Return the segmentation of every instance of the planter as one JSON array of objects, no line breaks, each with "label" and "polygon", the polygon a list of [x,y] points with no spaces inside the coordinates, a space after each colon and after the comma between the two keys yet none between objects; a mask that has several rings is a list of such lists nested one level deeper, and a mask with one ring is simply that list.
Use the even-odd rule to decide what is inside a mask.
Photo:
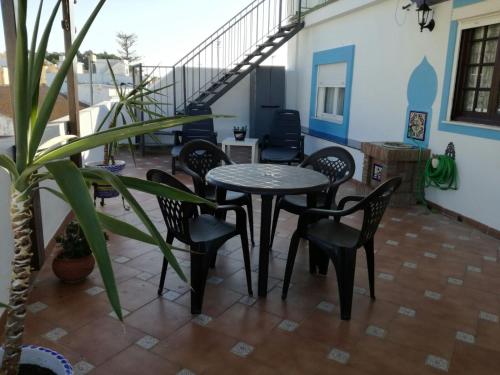
[{"label": "planter", "polygon": [[246,136],[246,131],[234,131],[234,136],[236,141],[244,141]]},{"label": "planter", "polygon": [[[119,193],[109,185],[104,185],[94,184],[94,203],[96,199],[101,199],[101,206],[105,205],[104,204],[104,199],[118,197]],[[114,174],[120,174],[125,167],[126,166],[126,162],[122,160],[116,160],[115,164],[111,164],[107,165],[100,162],[90,162],[85,164],[86,167],[100,168],[108,171]]]},{"label": "planter", "polygon": [[[46,348],[33,345],[23,345],[20,364],[35,365],[52,371],[56,375],[73,375],[73,370],[71,364],[60,354],[52,350]],[[4,353],[3,348],[0,348],[0,359],[2,359]]]},{"label": "planter", "polygon": [[88,256],[80,258],[70,259],[60,258],[56,256],[53,261],[52,268],[54,273],[62,282],[67,283],[73,284],[78,283],[84,281],[89,274],[93,271],[95,264],[95,260],[92,255],[88,255]]}]

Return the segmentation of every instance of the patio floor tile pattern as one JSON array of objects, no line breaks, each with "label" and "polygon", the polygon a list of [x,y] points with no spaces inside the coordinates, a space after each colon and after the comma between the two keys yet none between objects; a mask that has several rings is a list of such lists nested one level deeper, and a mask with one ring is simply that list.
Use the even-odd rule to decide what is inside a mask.
[{"label": "patio floor tile pattern", "polygon": [[[376,301],[369,300],[365,254],[361,250],[358,255],[351,322],[341,321],[335,271],[331,265],[327,277],[312,276],[308,271],[307,244],[301,243],[287,300],[281,301],[281,290],[289,241],[298,219],[282,210],[269,269],[269,292],[266,299],[248,297],[239,239],[228,241],[219,252],[216,268],[210,271],[202,315],[193,318],[189,310],[189,289],[169,268],[163,298],[157,296],[162,255],[155,247],[110,235],[109,246],[123,308],[128,313],[123,324],[109,316],[110,307],[97,269],[83,284],[68,285],[60,284],[51,272],[52,254],[37,277],[32,293],[26,326],[25,342],[48,346],[67,356],[81,374],[138,374],[147,370],[151,374],[233,374],[237,373],[280,374],[497,374],[500,367],[500,242],[466,225],[419,207],[405,209],[389,208],[375,238]],[[170,169],[169,156],[137,157],[138,169],[130,162],[126,174],[143,178],[148,168]],[[165,227],[155,197],[136,192],[137,199],[150,214],[159,230],[165,234]],[[142,228],[134,214],[123,210],[120,199],[107,200],[103,210]],[[182,268],[189,276],[189,254],[176,250]],[[259,239],[259,197],[254,197],[256,243]],[[252,270],[258,265],[258,246],[251,253]],[[361,223],[360,215],[353,215],[345,220],[355,226]],[[355,193],[353,185],[341,188],[339,196]],[[179,172],[177,177],[189,185],[191,180]],[[252,272],[254,291],[257,291],[257,272]],[[233,152],[234,159],[247,157]]]}]

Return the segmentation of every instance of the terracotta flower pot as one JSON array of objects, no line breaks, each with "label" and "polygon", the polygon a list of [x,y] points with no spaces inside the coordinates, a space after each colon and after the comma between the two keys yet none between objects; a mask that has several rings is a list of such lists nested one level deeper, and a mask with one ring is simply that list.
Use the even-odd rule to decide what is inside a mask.
[{"label": "terracotta flower pot", "polygon": [[52,268],[55,275],[62,281],[66,283],[77,283],[81,282],[93,271],[95,264],[95,260],[92,255],[88,255],[88,256],[80,258],[68,259],[56,257],[52,264]]},{"label": "terracotta flower pot", "polygon": [[[23,345],[21,357],[20,361],[21,365],[35,365],[52,371],[57,375],[74,375],[73,370],[71,365],[66,358],[53,350],[42,347],[33,345]],[[2,347],[0,347],[0,361],[3,357],[4,351]]]}]

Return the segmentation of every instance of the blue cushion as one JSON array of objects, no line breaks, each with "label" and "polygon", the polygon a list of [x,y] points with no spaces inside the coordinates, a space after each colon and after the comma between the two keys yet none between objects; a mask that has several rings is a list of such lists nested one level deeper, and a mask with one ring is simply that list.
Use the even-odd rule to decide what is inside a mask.
[{"label": "blue cushion", "polygon": [[183,145],[177,145],[172,147],[170,152],[172,157],[177,157],[179,156],[182,149]]},{"label": "blue cushion", "polygon": [[261,157],[262,161],[268,161],[285,162],[292,161],[299,156],[299,152],[297,149],[293,149],[282,147],[269,147],[262,150]]}]

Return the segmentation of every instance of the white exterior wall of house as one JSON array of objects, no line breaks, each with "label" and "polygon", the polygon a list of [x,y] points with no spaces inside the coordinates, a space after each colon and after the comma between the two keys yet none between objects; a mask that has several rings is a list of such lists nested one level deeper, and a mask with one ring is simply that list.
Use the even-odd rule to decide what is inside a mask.
[{"label": "white exterior wall of house", "polygon": [[[42,190],[41,195],[43,230],[44,241],[46,246],[70,211],[69,206],[47,191]],[[0,252],[0,301],[5,303],[8,299],[8,293],[11,271],[10,264],[12,260],[13,250],[13,240],[9,216],[5,214],[0,216],[0,237],[2,240],[2,244]],[[80,110],[80,124],[81,136],[93,133],[97,126],[110,108],[110,102]],[[10,212],[10,187],[8,174],[2,169],[0,169],[0,212],[5,213]],[[50,123],[46,131],[42,142],[59,135],[65,134],[65,122],[68,118],[62,118]],[[84,162],[103,160],[103,149],[100,147],[83,153],[82,154]],[[13,137],[0,138],[0,154],[6,153],[10,155],[12,146],[14,141]],[[43,183],[43,185],[49,186],[57,189],[54,183]],[[0,317],[2,313],[2,308],[0,308]]]},{"label": "white exterior wall of house", "polygon": [[[410,76],[425,57],[437,74],[437,94],[432,106],[432,116],[430,122],[429,148],[436,154],[443,154],[448,143],[453,142],[456,146],[460,188],[456,191],[442,191],[432,188],[426,190],[427,199],[444,207],[494,228],[500,231],[500,198],[497,191],[500,184],[500,141],[440,130],[439,126],[443,85],[446,68],[450,23],[455,19],[475,17],[500,11],[500,2],[496,0],[460,0],[460,7],[448,1],[433,6],[436,26],[432,32],[425,30],[421,33],[418,28],[415,6],[407,13],[406,21],[400,26],[395,19],[396,8],[401,7],[401,0],[339,0],[305,15],[306,27],[288,43],[287,107],[299,109],[303,126],[309,126],[313,56],[315,52],[354,45],[354,54],[348,138],[360,141],[403,141],[406,130],[406,120],[408,104],[407,89]],[[314,136],[306,136],[306,153],[334,143]],[[355,158],[358,169],[354,178],[361,180],[363,154],[357,149],[349,148]],[[398,11],[399,16],[404,17],[406,12]]]}]

